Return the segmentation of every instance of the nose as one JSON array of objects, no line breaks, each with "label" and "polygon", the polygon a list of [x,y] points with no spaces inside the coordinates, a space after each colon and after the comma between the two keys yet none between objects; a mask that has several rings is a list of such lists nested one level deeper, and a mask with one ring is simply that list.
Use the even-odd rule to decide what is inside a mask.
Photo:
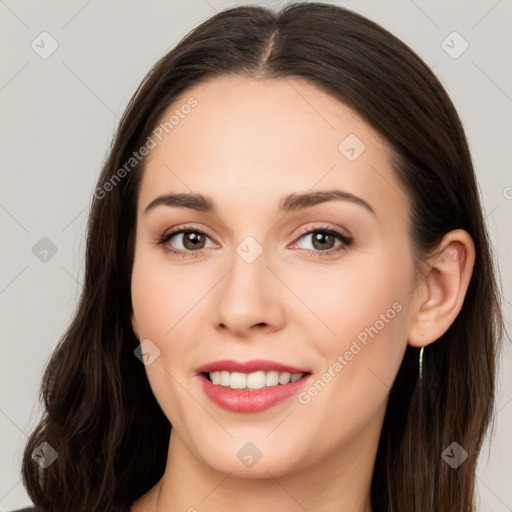
[{"label": "nose", "polygon": [[225,276],[218,285],[214,299],[216,304],[215,311],[217,328],[227,330],[235,336],[242,338],[249,337],[256,331],[265,330],[269,332],[281,329],[284,321],[283,285],[276,275],[275,271],[269,267],[269,259],[265,251],[252,261],[243,253],[234,252],[231,267]]}]

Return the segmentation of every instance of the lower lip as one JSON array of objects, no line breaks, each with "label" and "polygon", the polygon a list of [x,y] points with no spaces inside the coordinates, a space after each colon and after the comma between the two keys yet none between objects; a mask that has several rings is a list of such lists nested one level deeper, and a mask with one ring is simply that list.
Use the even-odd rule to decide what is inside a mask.
[{"label": "lower lip", "polygon": [[203,374],[199,375],[205,393],[215,404],[229,411],[247,413],[251,413],[265,410],[290,397],[295,394],[310,380],[311,373],[294,382],[252,390],[246,389],[233,389],[223,386],[214,384]]}]

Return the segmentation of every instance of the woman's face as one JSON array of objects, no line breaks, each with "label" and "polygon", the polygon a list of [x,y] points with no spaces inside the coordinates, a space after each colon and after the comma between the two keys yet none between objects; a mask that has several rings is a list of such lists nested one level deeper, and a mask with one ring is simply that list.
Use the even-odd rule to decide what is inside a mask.
[{"label": "woman's face", "polygon": [[[407,198],[392,172],[386,147],[378,134],[349,108],[312,85],[295,79],[257,80],[223,77],[188,90],[167,110],[160,127],[153,132],[150,154],[142,179],[138,202],[135,256],[132,278],[133,324],[147,354],[145,367],[154,395],[172,425],[175,449],[216,471],[244,476],[259,477],[296,472],[317,463],[339,465],[344,456],[359,457],[378,441],[388,395],[404,354],[414,306],[415,274],[408,231],[409,213]],[[225,360],[241,363],[261,359],[251,367],[239,368],[221,362],[213,385],[201,372],[205,365]],[[286,385],[285,366],[292,366],[290,374],[307,372],[302,378]],[[188,229],[169,238],[162,245],[156,243],[173,228]],[[194,194],[193,198],[172,199],[171,194]]]}]

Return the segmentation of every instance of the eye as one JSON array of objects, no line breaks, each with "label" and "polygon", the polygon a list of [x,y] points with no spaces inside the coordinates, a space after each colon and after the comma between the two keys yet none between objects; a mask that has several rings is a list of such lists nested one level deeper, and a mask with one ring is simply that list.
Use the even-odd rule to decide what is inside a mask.
[{"label": "eye", "polygon": [[[164,251],[183,257],[197,257],[201,255],[204,248],[205,240],[208,236],[204,231],[198,228],[178,226],[178,227],[169,232],[165,233],[156,243],[157,246],[163,246]],[[174,238],[177,238],[179,243],[185,248],[183,249],[177,249],[170,247],[168,243]]]},{"label": "eye", "polygon": [[[312,246],[314,250],[306,249],[308,255],[316,257],[320,256],[331,255],[341,250],[346,250],[347,247],[353,244],[354,238],[327,226],[323,226],[318,228],[308,230],[302,233],[299,240],[309,238]],[[335,245],[337,239],[340,242],[338,246]]]}]

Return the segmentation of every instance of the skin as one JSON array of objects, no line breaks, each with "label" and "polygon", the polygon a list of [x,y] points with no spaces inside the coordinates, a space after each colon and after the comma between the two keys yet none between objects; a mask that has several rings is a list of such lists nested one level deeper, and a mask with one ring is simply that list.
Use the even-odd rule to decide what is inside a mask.
[{"label": "skin", "polygon": [[[161,352],[145,369],[154,394],[172,426],[166,471],[157,485],[133,504],[131,512],[168,511],[222,511],[300,510],[369,512],[370,483],[388,396],[408,343],[419,347],[435,341],[448,329],[460,310],[475,259],[472,238],[463,230],[450,231],[439,244],[439,253],[422,264],[418,275],[408,235],[409,201],[392,170],[385,141],[351,109],[313,85],[297,80],[221,77],[185,91],[163,117],[167,118],[193,95],[199,104],[152,149],[143,175],[138,202],[135,258],[132,277],[133,329],[140,340],[150,339]],[[223,410],[207,398],[195,373],[199,365],[225,358],[238,360],[267,359],[312,369],[314,383],[331,367],[331,381],[305,405],[294,396],[263,412],[244,414]],[[277,210],[283,195],[335,188],[354,194],[372,206],[373,213],[356,203],[342,199],[283,214]],[[199,193],[211,196],[219,210],[214,214],[173,206],[159,206],[145,215],[144,210],[154,198],[169,192]],[[169,254],[154,243],[171,228],[187,223],[207,232],[201,256],[192,259],[193,245],[184,246],[185,235],[176,235],[166,246],[187,251],[188,259]],[[371,326],[397,302],[402,307],[339,372],[333,371],[333,365],[365,328]],[[355,239],[353,244],[326,257],[308,255],[343,244],[335,238],[323,248],[302,231],[328,226]],[[250,234],[264,251],[250,264],[238,255],[235,248]],[[365,150],[352,162],[337,147],[351,133],[365,143]],[[248,468],[235,455],[249,441],[263,454],[260,461]]]}]

